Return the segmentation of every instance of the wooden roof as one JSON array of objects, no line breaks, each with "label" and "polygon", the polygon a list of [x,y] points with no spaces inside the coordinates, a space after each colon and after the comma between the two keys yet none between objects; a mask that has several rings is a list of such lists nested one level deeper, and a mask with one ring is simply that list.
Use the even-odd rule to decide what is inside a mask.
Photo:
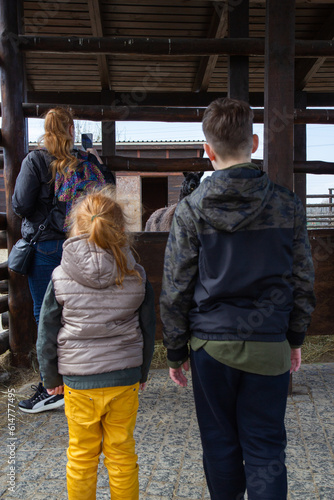
[{"label": "wooden roof", "polygon": [[[228,92],[228,56],[148,56],[128,55],[52,54],[40,52],[26,52],[25,60],[28,88],[29,92],[100,92],[103,88],[119,92],[135,92],[140,103],[147,93],[178,92]],[[23,34],[38,36],[117,37],[184,38],[228,38],[228,8],[225,2],[178,0],[51,0],[35,1],[23,1]],[[296,39],[305,40],[330,40],[334,38],[334,2],[311,0],[303,2],[297,0],[295,29]],[[295,90],[322,93],[334,93],[334,58],[296,59]],[[249,12],[249,38],[265,38],[265,1],[251,1]],[[249,57],[249,92],[264,92],[264,56]]]}]

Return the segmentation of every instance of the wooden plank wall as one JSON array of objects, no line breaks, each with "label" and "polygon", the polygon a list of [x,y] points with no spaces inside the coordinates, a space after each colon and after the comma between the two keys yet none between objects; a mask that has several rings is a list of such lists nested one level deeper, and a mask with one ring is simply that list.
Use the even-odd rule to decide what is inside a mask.
[{"label": "wooden plank wall", "polygon": [[144,268],[147,274],[147,276],[152,285],[155,296],[155,304],[157,319],[156,339],[162,339],[162,324],[160,318],[159,299],[161,291],[161,284],[163,272],[164,254],[168,236],[168,233],[164,232],[141,232],[143,233],[136,233],[135,248],[140,258],[139,262]]},{"label": "wooden plank wall", "polygon": [[4,177],[4,173],[3,169],[0,169],[0,212],[6,213],[6,199],[5,190]]},{"label": "wooden plank wall", "polygon": [[334,309],[334,296],[333,292],[334,286],[334,231],[329,229],[322,230],[311,230],[308,232],[312,250],[313,259],[315,270],[315,291],[317,303],[315,310],[313,314],[310,328],[308,332],[309,335],[334,335],[333,313]]}]

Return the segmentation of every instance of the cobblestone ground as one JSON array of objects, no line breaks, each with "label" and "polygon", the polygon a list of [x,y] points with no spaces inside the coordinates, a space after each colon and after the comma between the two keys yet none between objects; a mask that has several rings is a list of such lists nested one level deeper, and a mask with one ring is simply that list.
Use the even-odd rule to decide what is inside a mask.
[{"label": "cobblestone ground", "polygon": [[[140,406],[135,434],[140,468],[140,500],[194,500],[209,499],[201,462],[201,448],[191,388],[183,389],[177,387],[168,379],[166,370],[156,370],[151,372],[149,384],[145,392],[140,395]],[[334,500],[334,363],[303,366],[293,379],[293,395],[289,398],[286,420],[288,436],[287,459],[289,479],[289,500]],[[67,436],[66,418],[62,409],[35,415],[24,414],[16,409],[9,414],[15,429],[12,437],[6,424],[1,430],[0,469],[0,498],[27,500],[63,500],[67,499],[65,479]],[[99,470],[97,500],[110,499],[107,474],[101,461]],[[30,394],[30,386],[25,386],[15,396],[16,402]],[[10,490],[10,478],[15,486]],[[7,407],[0,410],[7,413]],[[10,459],[14,461],[11,469]]]}]

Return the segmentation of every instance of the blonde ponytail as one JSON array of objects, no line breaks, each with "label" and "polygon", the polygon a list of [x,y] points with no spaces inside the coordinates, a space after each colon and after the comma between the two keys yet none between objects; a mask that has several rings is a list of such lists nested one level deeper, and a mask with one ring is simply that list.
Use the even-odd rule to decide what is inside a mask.
[{"label": "blonde ponytail", "polygon": [[58,107],[49,110],[46,114],[44,124],[45,132],[39,140],[38,145],[40,146],[44,146],[55,159],[51,164],[52,181],[54,180],[57,172],[66,178],[74,171],[78,163],[77,159],[71,152],[74,145],[74,140],[70,133],[70,127],[75,125],[74,124],[72,112],[68,109]]},{"label": "blonde ponytail", "polygon": [[126,218],[120,204],[115,201],[115,187],[106,186],[103,188],[90,191],[87,195],[79,200],[72,209],[70,216],[70,231],[69,236],[80,235],[88,235],[87,241],[95,244],[99,247],[112,253],[115,259],[118,273],[116,284],[122,285],[125,275],[136,276],[141,279],[140,274],[133,269],[128,269],[126,250],[131,246],[131,238],[130,234],[126,229]]}]

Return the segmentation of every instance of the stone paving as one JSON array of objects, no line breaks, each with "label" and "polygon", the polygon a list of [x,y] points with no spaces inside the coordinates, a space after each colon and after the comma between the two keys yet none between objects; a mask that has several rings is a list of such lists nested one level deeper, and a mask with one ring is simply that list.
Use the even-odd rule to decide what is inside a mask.
[{"label": "stone paving", "polygon": [[[140,396],[140,406],[135,433],[140,470],[140,500],[194,500],[209,499],[201,462],[201,448],[191,388],[181,389],[170,381],[166,370],[152,370],[147,388]],[[288,436],[287,459],[289,479],[289,500],[334,500],[334,363],[303,366],[293,379],[293,394],[289,398],[286,419]],[[0,499],[41,500],[63,500],[67,499],[65,475],[67,439],[67,425],[63,409],[32,415],[23,414],[15,407],[14,414],[11,410],[9,424],[15,425],[15,429],[2,426],[1,431],[0,466]],[[110,499],[107,475],[104,465],[100,463],[98,478],[97,500]],[[16,402],[30,394],[30,386],[24,386],[15,396]],[[2,412],[7,412],[7,408],[1,408]],[[9,395],[9,405],[12,399]]]}]

